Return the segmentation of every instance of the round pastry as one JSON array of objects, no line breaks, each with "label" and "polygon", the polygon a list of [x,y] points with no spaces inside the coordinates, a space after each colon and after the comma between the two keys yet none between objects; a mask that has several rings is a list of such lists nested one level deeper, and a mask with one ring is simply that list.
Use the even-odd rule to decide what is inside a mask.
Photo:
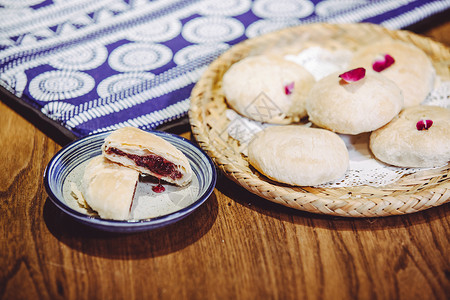
[{"label": "round pastry", "polygon": [[[422,103],[433,88],[435,79],[435,70],[430,59],[422,50],[411,44],[399,41],[389,40],[386,40],[368,45],[362,48],[355,53],[350,64],[355,67],[363,67],[371,70],[376,69],[383,75],[395,82],[403,92],[404,100],[404,107],[409,107]],[[386,58],[393,61],[383,65]],[[378,66],[373,64],[377,62]],[[391,58],[386,57],[388,54]]]},{"label": "round pastry", "polygon": [[139,176],[139,172],[112,162],[101,155],[95,157],[90,160],[85,169],[82,180],[83,191],[82,194],[87,204],[103,218],[107,219],[124,220],[128,220]]},{"label": "round pastry", "polygon": [[305,103],[306,96],[315,82],[314,77],[305,69],[299,65],[274,55],[261,55],[257,56],[250,56],[232,65],[223,76],[222,87],[226,100],[231,107],[239,113],[251,119],[258,121],[279,124],[287,124],[298,121],[302,118],[306,116]]},{"label": "round pastry", "polygon": [[349,155],[345,144],[341,138],[336,134],[327,130],[316,128],[310,128],[302,126],[293,125],[289,126],[279,126],[269,127],[258,133],[250,142],[248,148],[248,157],[250,164],[254,166],[257,170],[269,178],[276,181],[292,185],[303,186],[317,185],[341,178],[345,173],[349,164]]},{"label": "round pastry", "polygon": [[358,134],[364,132],[369,132],[379,128],[387,123],[399,113],[403,105],[403,98],[400,89],[390,80],[378,73],[367,71],[365,77],[355,82],[346,82],[339,77],[340,73],[334,73],[318,81],[311,90],[306,102],[306,106],[310,121],[320,127],[336,132],[346,134]]},{"label": "round pastry", "polygon": [[400,115],[385,126],[371,133],[370,140],[370,149],[376,158],[386,163],[397,166],[404,167],[435,167],[444,165],[450,161],[450,110],[445,108],[434,106],[415,106],[406,109],[400,113]]}]

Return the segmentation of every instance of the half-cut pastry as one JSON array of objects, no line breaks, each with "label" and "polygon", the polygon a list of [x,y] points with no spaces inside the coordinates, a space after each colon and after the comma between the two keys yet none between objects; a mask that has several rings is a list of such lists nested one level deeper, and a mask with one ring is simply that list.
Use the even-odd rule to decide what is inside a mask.
[{"label": "half-cut pastry", "polygon": [[87,165],[84,172],[82,180],[82,194],[86,202],[101,218],[119,220],[126,220],[128,219],[137,183],[139,178],[139,172],[112,162],[100,155],[92,159]]},{"label": "half-cut pastry", "polygon": [[192,170],[187,158],[183,153],[170,143],[163,139],[151,133],[132,127],[126,127],[114,131],[106,138],[102,148],[103,155],[110,160],[138,171],[141,173],[151,175],[159,179],[182,186],[187,184],[191,181],[192,175]]}]

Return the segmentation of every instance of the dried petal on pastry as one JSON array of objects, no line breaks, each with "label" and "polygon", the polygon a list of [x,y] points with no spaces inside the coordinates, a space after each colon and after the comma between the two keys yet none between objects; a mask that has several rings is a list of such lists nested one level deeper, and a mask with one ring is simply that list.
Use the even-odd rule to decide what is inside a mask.
[{"label": "dried petal on pastry", "polygon": [[427,130],[433,125],[433,121],[431,120],[426,120],[422,119],[416,123],[416,126],[417,130],[421,131],[422,130]]},{"label": "dried petal on pastry", "polygon": [[292,94],[293,90],[294,92],[295,82],[293,81],[288,84],[287,84],[284,86],[285,94],[288,95]]},{"label": "dried petal on pastry", "polygon": [[82,193],[86,202],[100,217],[105,219],[124,220],[128,219],[136,187],[139,177],[139,172],[112,162],[100,155],[90,160],[85,169],[82,180]]},{"label": "dried petal on pastry", "polygon": [[392,65],[393,65],[395,61],[393,57],[391,55],[387,54],[386,54],[380,59],[375,60],[372,66],[373,70],[377,72],[380,72],[386,69]]},{"label": "dried petal on pastry", "polygon": [[365,77],[366,70],[363,68],[355,68],[339,75],[339,77],[347,83],[354,82],[358,81]]},{"label": "dried petal on pastry", "polygon": [[102,148],[103,155],[110,160],[125,166],[136,170],[143,174],[151,175],[159,179],[182,186],[187,184],[191,181],[192,175],[192,170],[187,158],[183,153],[170,143],[154,134],[132,127],[125,127],[114,131],[106,138]]}]

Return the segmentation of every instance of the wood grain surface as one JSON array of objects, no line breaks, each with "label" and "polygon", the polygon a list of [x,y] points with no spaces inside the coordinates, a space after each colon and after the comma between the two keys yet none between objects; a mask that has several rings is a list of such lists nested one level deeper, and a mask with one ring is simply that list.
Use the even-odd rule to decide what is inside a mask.
[{"label": "wood grain surface", "polygon": [[[220,175],[214,193],[199,209],[185,219],[166,228],[134,234],[114,234],[97,231],[74,222],[55,207],[47,197],[42,181],[42,176],[48,161],[62,147],[4,103],[0,102],[0,211],[1,236],[0,251],[0,299],[266,299],[448,299],[450,292],[449,228],[450,212],[448,205],[405,216],[370,219],[350,219],[310,214],[280,206],[255,196]],[[449,44],[450,22],[415,31]],[[188,130],[183,136],[190,137]]]}]

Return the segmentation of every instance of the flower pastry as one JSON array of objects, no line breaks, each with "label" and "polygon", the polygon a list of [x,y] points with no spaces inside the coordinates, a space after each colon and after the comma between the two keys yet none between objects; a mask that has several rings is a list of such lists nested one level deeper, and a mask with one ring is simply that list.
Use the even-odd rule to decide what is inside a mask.
[{"label": "flower pastry", "polygon": [[183,153],[170,143],[163,139],[151,133],[132,127],[125,127],[114,131],[106,138],[102,148],[103,155],[108,159],[112,161],[137,171],[180,186],[184,186],[190,182],[193,174],[191,167],[187,158]]}]

